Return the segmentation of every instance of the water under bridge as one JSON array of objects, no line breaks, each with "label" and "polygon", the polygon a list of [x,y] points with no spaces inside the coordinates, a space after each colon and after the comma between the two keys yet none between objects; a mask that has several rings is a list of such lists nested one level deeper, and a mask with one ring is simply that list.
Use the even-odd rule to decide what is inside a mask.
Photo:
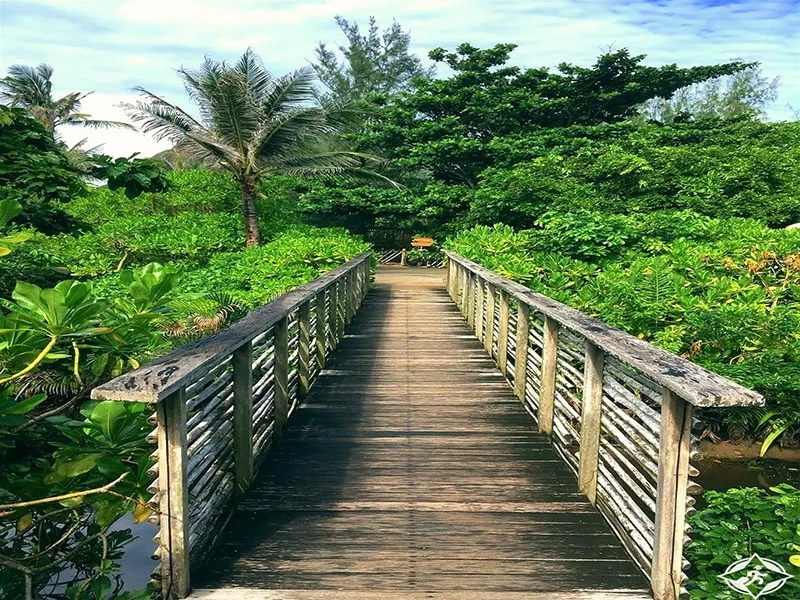
[{"label": "water under bridge", "polygon": [[371,284],[370,255],[366,254],[264,306],[220,334],[195,343],[94,390],[95,399],[150,402],[154,410],[153,521],[160,525],[153,583],[165,596],[201,600],[599,599],[678,598],[685,583],[685,517],[692,508],[692,407],[759,404],[759,395],[451,254],[446,270],[381,268]]}]

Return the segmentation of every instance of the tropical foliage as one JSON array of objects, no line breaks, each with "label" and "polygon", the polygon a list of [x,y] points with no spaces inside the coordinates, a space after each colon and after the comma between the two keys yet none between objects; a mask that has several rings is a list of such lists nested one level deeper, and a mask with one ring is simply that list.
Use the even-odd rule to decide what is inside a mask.
[{"label": "tropical foliage", "polygon": [[153,134],[156,139],[170,139],[179,151],[194,157],[207,166],[225,169],[233,175],[241,191],[241,209],[245,225],[247,246],[260,244],[260,233],[256,211],[256,199],[263,193],[258,190],[261,179],[273,174],[286,174],[300,176],[327,176],[364,172],[366,164],[379,162],[375,156],[346,150],[340,135],[347,127],[352,115],[345,105],[320,95],[314,70],[308,67],[278,78],[272,76],[255,53],[248,49],[234,65],[208,58],[198,71],[182,69],[178,71],[191,100],[196,104],[201,117],[198,121],[186,111],[143,88],[137,88],[144,99],[126,107],[133,121],[141,122],[143,131]]}]

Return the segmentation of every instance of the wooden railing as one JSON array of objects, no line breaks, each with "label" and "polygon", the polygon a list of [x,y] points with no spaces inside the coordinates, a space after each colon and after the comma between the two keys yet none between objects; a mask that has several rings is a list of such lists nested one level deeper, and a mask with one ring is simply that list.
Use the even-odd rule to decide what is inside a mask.
[{"label": "wooden railing", "polygon": [[599,510],[648,579],[656,600],[674,600],[681,595],[688,565],[682,554],[689,535],[685,520],[695,500],[688,495],[700,489],[689,479],[699,474],[689,463],[693,453],[692,408],[763,405],[763,397],[722,377],[494,273],[454,253],[448,252],[447,290],[538,425],[538,430],[549,435],[554,447],[577,477],[578,487]]},{"label": "wooden railing", "polygon": [[185,597],[190,592],[190,566],[202,561],[222,529],[237,498],[246,491],[272,444],[278,439],[295,406],[307,392],[325,364],[326,358],[344,336],[345,328],[362,303],[369,286],[371,253],[365,253],[310,283],[288,293],[254,311],[219,334],[203,339],[92,390],[93,399],[144,402],[154,406],[152,441],[156,444],[153,492],[154,523],[161,527],[156,538],[159,567],[155,574],[164,598]]}]

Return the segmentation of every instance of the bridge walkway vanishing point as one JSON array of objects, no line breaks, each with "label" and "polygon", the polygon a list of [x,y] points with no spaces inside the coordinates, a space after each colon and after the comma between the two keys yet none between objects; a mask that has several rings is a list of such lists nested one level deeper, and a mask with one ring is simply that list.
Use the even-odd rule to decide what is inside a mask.
[{"label": "bridge walkway vanishing point", "polygon": [[193,598],[207,600],[394,599],[649,598],[646,581],[598,512],[577,489],[575,480],[476,339],[445,291],[442,270],[383,268],[378,271],[376,284],[305,401],[297,408],[280,443],[267,458],[250,492],[241,500],[209,561],[193,577]]}]

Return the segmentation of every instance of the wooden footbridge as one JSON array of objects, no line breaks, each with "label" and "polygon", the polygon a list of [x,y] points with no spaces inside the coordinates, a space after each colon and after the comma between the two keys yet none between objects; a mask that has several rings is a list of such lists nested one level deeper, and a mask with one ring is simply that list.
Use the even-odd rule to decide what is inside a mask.
[{"label": "wooden footbridge", "polygon": [[205,600],[595,599],[678,598],[685,583],[685,516],[691,508],[691,407],[761,404],[759,395],[451,254],[447,270],[381,269],[370,287],[370,255],[366,254],[255,311],[224,332],[187,347],[92,391],[95,399],[150,402],[154,409],[154,522],[160,525],[154,586],[166,597]]}]

